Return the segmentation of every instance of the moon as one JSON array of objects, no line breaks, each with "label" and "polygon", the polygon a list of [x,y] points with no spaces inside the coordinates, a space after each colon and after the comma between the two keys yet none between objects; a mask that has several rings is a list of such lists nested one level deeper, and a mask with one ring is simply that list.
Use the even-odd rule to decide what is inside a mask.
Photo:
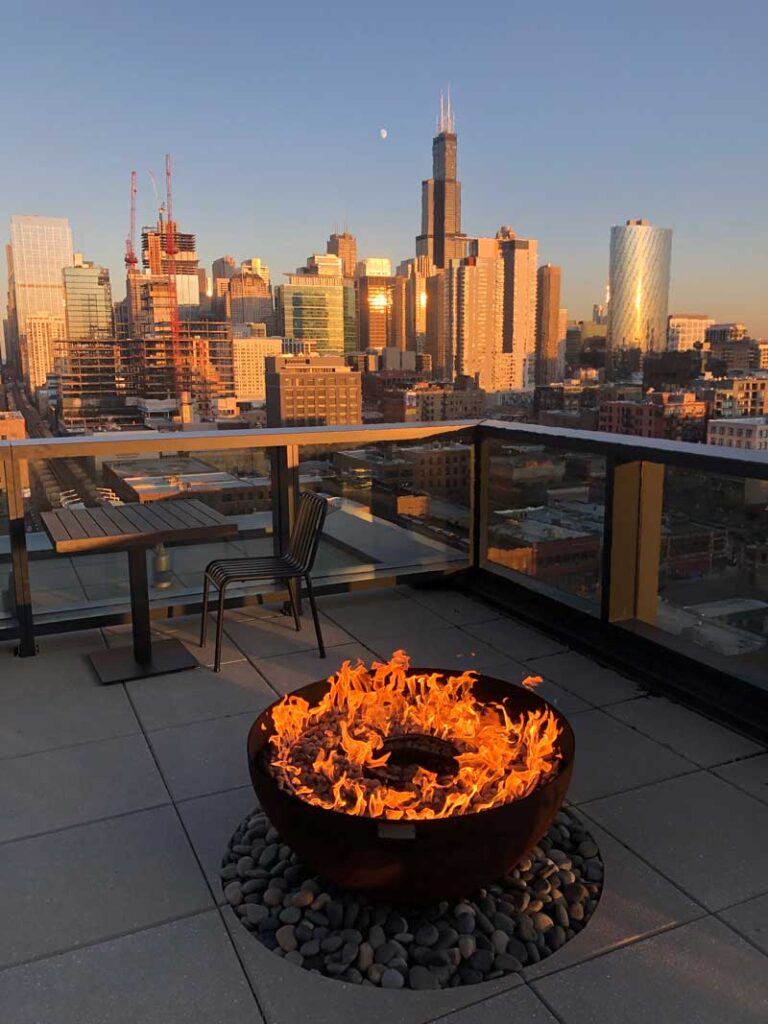
[{"label": "moon", "polygon": [[388,132],[386,128],[383,127],[379,129],[379,134],[382,140],[386,140],[388,136]]}]

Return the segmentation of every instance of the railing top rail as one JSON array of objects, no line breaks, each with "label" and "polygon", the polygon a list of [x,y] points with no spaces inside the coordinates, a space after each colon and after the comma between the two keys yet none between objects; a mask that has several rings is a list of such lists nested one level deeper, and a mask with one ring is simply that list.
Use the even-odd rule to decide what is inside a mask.
[{"label": "railing top rail", "polygon": [[626,461],[647,461],[705,471],[717,474],[768,479],[768,452],[729,448],[714,445],[649,438],[626,435],[503,421],[485,420],[477,424],[481,436],[531,444],[554,445],[576,451],[582,451]]},{"label": "railing top rail", "polygon": [[433,422],[232,430],[148,432],[37,439],[31,438],[0,442],[0,462],[23,459],[49,459],[88,456],[104,457],[180,451],[197,452],[244,448],[266,448],[301,445],[352,445],[399,441],[415,441],[473,431],[480,438],[495,438],[527,444],[542,444],[602,455],[625,461],[643,460],[728,475],[767,479],[768,475],[768,451],[764,452],[617,434],[494,420],[459,420]]},{"label": "railing top rail", "polygon": [[27,438],[0,442],[0,452],[10,449],[16,459],[47,459],[163,452],[219,450],[245,448],[263,448],[302,445],[372,444],[376,442],[421,440],[440,435],[447,435],[474,429],[480,420],[461,420],[427,423],[365,424],[336,426],[196,431],[142,431],[80,437]]}]

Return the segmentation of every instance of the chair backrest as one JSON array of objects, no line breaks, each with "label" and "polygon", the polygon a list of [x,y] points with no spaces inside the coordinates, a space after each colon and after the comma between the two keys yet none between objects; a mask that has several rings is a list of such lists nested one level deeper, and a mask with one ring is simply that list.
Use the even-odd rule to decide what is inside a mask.
[{"label": "chair backrest", "polygon": [[287,555],[301,573],[305,573],[310,571],[314,563],[328,508],[328,500],[313,492],[303,492],[300,497],[298,513],[290,538]]}]

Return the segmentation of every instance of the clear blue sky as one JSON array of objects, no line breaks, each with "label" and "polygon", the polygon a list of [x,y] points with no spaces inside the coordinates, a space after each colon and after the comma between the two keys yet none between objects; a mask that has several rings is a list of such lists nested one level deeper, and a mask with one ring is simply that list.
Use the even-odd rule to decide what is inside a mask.
[{"label": "clear blue sky", "polygon": [[490,235],[503,223],[539,241],[540,259],[563,266],[564,301],[573,317],[588,316],[606,281],[609,227],[633,216],[674,228],[672,310],[708,313],[721,320],[744,320],[755,335],[768,337],[767,158],[768,6],[755,0],[580,3],[482,2],[293,2],[275,5],[162,1],[64,3],[10,4],[0,23],[0,120],[4,150],[0,165],[0,221],[3,238],[11,212],[69,216],[79,251],[111,268],[115,295],[123,295],[122,251],[128,223],[129,170],[139,171],[139,223],[155,216],[148,170],[161,180],[164,153],[174,154],[176,215],[183,229],[195,232],[204,264],[223,254],[263,257],[276,280],[323,246],[331,229],[344,224],[358,237],[360,255],[411,256],[419,226],[420,180],[430,174],[430,146],[439,89],[450,82],[458,121],[464,231]]}]

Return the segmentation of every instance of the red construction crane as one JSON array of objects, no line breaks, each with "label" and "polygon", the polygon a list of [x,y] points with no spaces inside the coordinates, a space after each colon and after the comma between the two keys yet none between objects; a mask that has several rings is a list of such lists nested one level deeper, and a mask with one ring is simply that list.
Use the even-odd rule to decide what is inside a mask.
[{"label": "red construction crane", "polygon": [[169,282],[169,296],[172,356],[176,395],[177,399],[181,402],[181,394],[183,387],[179,312],[176,285],[176,256],[178,252],[176,226],[173,215],[172,196],[172,182],[171,155],[166,153],[165,164],[166,186],[166,240],[165,244],[167,267]]},{"label": "red construction crane", "polygon": [[137,173],[134,169],[131,173],[130,200],[130,228],[128,237],[126,239],[126,252],[124,260],[126,267],[129,272],[136,268],[138,262],[135,250],[136,208],[137,182]]}]

